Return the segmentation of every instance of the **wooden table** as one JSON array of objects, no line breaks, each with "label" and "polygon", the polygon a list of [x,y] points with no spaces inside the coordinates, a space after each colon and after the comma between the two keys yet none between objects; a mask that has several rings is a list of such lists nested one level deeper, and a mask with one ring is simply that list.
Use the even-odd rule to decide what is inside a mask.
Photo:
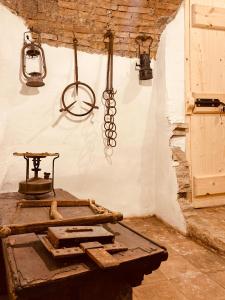
[{"label": "wooden table", "polygon": [[[116,300],[132,300],[132,287],[140,285],[144,275],[150,273],[159,267],[162,261],[166,260],[168,256],[166,249],[131,229],[121,222],[114,224],[105,224],[104,227],[115,234],[115,240],[129,247],[127,251],[117,253],[112,255],[120,262],[119,267],[103,270],[99,268],[96,264],[86,257],[66,260],[56,260],[49,254],[40,241],[37,235],[33,233],[12,236],[2,240],[2,248],[0,252],[3,252],[4,260],[0,259],[0,277],[5,278],[5,282],[7,282],[10,299],[27,300],[38,300],[42,299],[55,300]],[[23,196],[17,193],[0,194],[0,224],[32,222],[49,220],[49,209],[45,207],[33,208],[18,208],[16,204]],[[71,217],[90,214],[94,214],[89,207],[60,207],[59,210],[63,217]],[[61,199],[74,199],[77,198],[62,190],[56,190],[56,198]],[[5,292],[5,286],[2,280],[0,282],[0,291]]]}]

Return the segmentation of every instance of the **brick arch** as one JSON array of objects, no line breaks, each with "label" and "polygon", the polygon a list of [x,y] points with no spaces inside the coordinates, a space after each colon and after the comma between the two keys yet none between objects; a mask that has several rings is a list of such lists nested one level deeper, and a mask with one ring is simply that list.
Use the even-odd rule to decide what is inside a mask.
[{"label": "brick arch", "polygon": [[143,32],[148,33],[154,38],[152,49],[152,56],[155,56],[160,36],[167,23],[174,17],[182,1],[183,0],[0,0],[0,2],[9,8],[13,12],[22,17],[25,21],[28,27],[41,34],[42,42],[55,46],[61,46],[72,47],[73,31],[79,41],[79,49],[87,52],[100,53],[105,53],[105,45],[103,41],[103,35],[109,22],[112,29],[115,33],[115,43],[114,47],[115,53],[121,56],[133,57],[136,56],[136,46],[135,39],[138,34]]}]

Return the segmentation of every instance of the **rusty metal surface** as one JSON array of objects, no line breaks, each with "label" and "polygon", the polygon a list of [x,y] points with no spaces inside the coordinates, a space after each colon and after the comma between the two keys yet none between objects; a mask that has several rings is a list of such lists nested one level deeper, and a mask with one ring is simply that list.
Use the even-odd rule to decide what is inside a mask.
[{"label": "rusty metal surface", "polygon": [[[22,153],[14,152],[13,155],[18,156],[23,156],[26,161],[26,180],[19,183],[19,189],[18,191],[23,194],[30,195],[40,195],[52,192],[53,192],[55,196],[54,185],[54,170],[55,160],[59,157],[59,153],[50,153],[46,152],[40,153],[34,153],[26,152]],[[40,163],[42,158],[44,158],[49,157],[53,157],[52,164],[52,178],[50,178],[50,173],[48,172],[44,172],[44,178],[40,178],[38,175],[41,170],[40,167]],[[29,175],[29,160],[32,159],[33,164],[33,168],[31,169],[34,173],[34,177],[30,178]]]},{"label": "rusty metal surface", "polygon": [[105,106],[104,125],[106,141],[107,146],[110,147],[116,147],[116,141],[117,135],[116,126],[114,118],[117,112],[116,105],[116,101],[114,97],[116,93],[116,92],[113,87],[113,51],[114,35],[112,31],[108,30],[104,36],[105,41],[108,40],[108,53],[107,74],[106,90],[103,93],[103,98],[105,101]]},{"label": "rusty metal surface", "polygon": [[[138,45],[138,56],[140,60],[140,64],[136,64],[136,70],[138,66],[139,74],[139,80],[149,80],[153,78],[153,75],[152,70],[150,66],[151,61],[150,56],[150,52],[151,46],[153,42],[153,38],[151,36],[145,34],[137,36],[135,40]],[[148,53],[144,52],[146,51],[141,51],[141,49],[147,41],[149,42],[148,49]]]},{"label": "rusty metal surface", "polygon": [[[40,39],[40,35],[36,33],[38,37],[36,42],[32,38],[32,33],[33,32],[29,31],[24,33],[24,43],[22,49],[22,71],[23,75],[26,80],[26,85],[32,87],[40,87],[45,85],[43,81],[47,74],[47,70],[45,56],[43,48],[41,46]],[[31,59],[37,59],[39,62],[39,70],[35,70],[32,72],[27,72],[27,65]]]},{"label": "rusty metal surface", "polygon": [[37,178],[33,178],[29,179],[26,181],[19,182],[19,187],[18,192],[19,192],[23,194],[33,195],[38,194],[36,195],[48,193],[52,191],[52,180],[50,179],[46,180],[46,179],[35,177]]},{"label": "rusty metal surface", "polygon": [[[98,106],[96,106],[96,97],[94,92],[92,88],[87,84],[80,81],[79,82],[78,71],[78,62],[77,51],[78,41],[75,37],[73,41],[74,50],[74,54],[75,76],[75,82],[68,85],[64,90],[62,94],[62,107],[59,112],[67,112],[72,115],[78,117],[83,117],[91,113],[94,109],[98,109]],[[81,105],[80,109],[82,108],[82,111],[79,112],[78,109],[75,104],[78,102],[78,98],[79,90],[85,90],[87,94],[88,101],[86,100],[81,101],[85,106],[83,109]],[[67,94],[72,90],[73,91],[72,95],[74,102],[73,100],[72,103],[70,98],[70,103],[66,98]]]},{"label": "rusty metal surface", "polygon": [[24,156],[28,158],[41,157],[43,158],[49,156],[59,156],[59,153],[55,153],[43,152],[38,153],[28,152],[14,152],[13,155],[16,156]]}]

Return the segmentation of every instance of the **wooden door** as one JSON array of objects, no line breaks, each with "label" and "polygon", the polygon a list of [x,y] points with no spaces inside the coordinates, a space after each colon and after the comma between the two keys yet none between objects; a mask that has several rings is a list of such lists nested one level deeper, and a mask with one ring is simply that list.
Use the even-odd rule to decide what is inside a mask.
[{"label": "wooden door", "polygon": [[217,99],[225,103],[225,0],[185,0],[185,6],[186,16],[185,20],[186,64],[186,117],[189,124],[189,132],[187,140],[187,154],[191,170],[192,189],[191,198],[194,207],[204,207],[225,204],[225,115],[222,111],[222,106],[216,107],[195,107],[195,100],[199,98],[204,99]]}]

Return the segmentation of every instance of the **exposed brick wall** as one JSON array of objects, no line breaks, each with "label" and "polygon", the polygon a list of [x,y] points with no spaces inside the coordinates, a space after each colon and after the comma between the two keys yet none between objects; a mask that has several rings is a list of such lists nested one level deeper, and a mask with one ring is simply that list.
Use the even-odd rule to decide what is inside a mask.
[{"label": "exposed brick wall", "polygon": [[115,33],[115,42],[114,49],[116,54],[131,57],[136,56],[137,46],[135,42],[136,36],[140,33],[149,33],[154,39],[152,47],[152,56],[155,56],[160,36],[165,26],[175,14],[182,0],[0,0],[0,2],[8,7],[15,13],[24,18],[29,28],[33,27],[33,30],[41,33],[42,42],[56,46],[61,46],[72,47],[73,33],[74,31],[79,42],[79,49],[88,52],[105,53],[105,44],[103,41],[103,35],[106,30],[108,24],[110,23],[110,27]]}]

